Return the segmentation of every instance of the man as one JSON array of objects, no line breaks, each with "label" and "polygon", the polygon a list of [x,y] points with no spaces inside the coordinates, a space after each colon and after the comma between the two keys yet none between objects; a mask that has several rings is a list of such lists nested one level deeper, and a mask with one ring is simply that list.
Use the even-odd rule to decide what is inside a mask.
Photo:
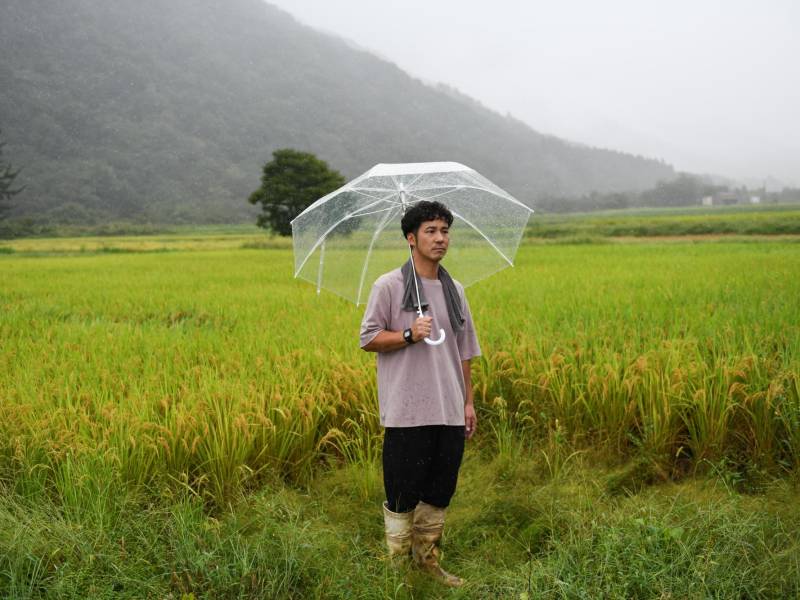
[{"label": "man", "polygon": [[[474,435],[477,421],[473,403],[469,360],[481,353],[463,286],[452,278],[440,264],[449,247],[449,229],[453,221],[452,213],[440,202],[420,201],[404,214],[401,225],[403,234],[410,246],[417,277],[416,286],[410,260],[402,267],[381,276],[374,284],[361,325],[360,344],[364,350],[377,353],[378,391],[381,423],[384,427],[383,456],[384,482],[387,499],[383,506],[386,538],[390,556],[412,555],[417,564],[448,586],[462,586],[463,580],[444,571],[439,564],[439,544],[444,526],[445,512],[455,491],[465,441]],[[439,346],[420,342],[434,331],[444,330],[445,339]],[[418,302],[429,315],[417,317]]]}]

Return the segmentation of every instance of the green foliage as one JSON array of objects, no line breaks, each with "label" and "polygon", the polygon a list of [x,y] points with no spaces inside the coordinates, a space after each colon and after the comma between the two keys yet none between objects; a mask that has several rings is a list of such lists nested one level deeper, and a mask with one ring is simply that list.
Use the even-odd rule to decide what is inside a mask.
[{"label": "green foliage", "polygon": [[3,148],[7,144],[0,139],[0,219],[2,219],[10,208],[10,202],[13,196],[21,192],[25,188],[14,188],[14,181],[20,172],[19,169],[14,169],[10,163],[6,162],[3,158]]},{"label": "green foliage", "polygon": [[643,191],[640,196],[640,206],[677,206],[696,205],[700,203],[701,199],[725,188],[704,182],[701,178],[683,173],[673,180],[658,182],[655,188]]},{"label": "green foliage", "polygon": [[288,239],[275,237],[268,250],[242,247],[265,236],[251,228],[125,238],[28,239],[2,243],[15,253],[0,256],[0,551],[0,597],[256,597],[279,598],[796,597],[799,591],[800,505],[790,483],[800,472],[800,280],[800,254],[795,243],[528,245],[520,249],[516,266],[467,291],[485,355],[474,363],[474,386],[480,425],[469,449],[448,519],[445,562],[470,581],[463,591],[442,590],[411,569],[392,570],[382,557],[380,429],[375,411],[374,359],[356,347],[360,310],[286,276],[292,263]]},{"label": "green foliage", "polygon": [[[290,279],[291,250],[285,237],[269,250],[242,248],[264,234],[243,233],[128,238],[27,239],[1,244],[16,251],[0,257],[0,338],[0,471],[21,485],[32,472],[46,484],[60,471],[65,451],[88,457],[98,452],[133,484],[191,490],[211,505],[223,505],[239,491],[259,484],[266,474],[279,474],[293,481],[306,481],[321,460],[372,462],[376,455],[374,358],[359,350],[355,339],[361,312],[330,295],[322,303],[311,287]],[[800,464],[798,365],[800,358],[798,247],[796,243],[541,245],[521,247],[516,266],[468,290],[485,357],[474,363],[476,406],[482,422],[476,441],[507,460],[536,444],[552,478],[566,478],[582,451],[595,447],[611,459],[643,455],[671,478],[726,458],[746,475],[748,463],[772,473],[794,472]]]},{"label": "green foliage", "polygon": [[360,598],[367,600],[430,598],[796,598],[800,589],[800,515],[797,489],[775,482],[757,497],[732,493],[713,477],[642,490],[636,495],[609,496],[601,490],[606,468],[578,465],[566,481],[547,481],[543,466],[525,455],[517,458],[514,477],[500,478],[496,462],[470,445],[461,471],[459,488],[449,509],[443,544],[445,565],[468,580],[465,589],[451,590],[438,585],[407,564],[394,566],[385,559],[380,503],[383,491],[379,476],[366,497],[353,490],[374,468],[369,464],[323,472],[304,490],[276,481],[213,512],[189,494],[151,498],[129,493],[107,470],[88,469],[65,479],[57,494],[23,496],[0,492],[0,598],[264,598],[285,599]]},{"label": "green foliage", "polygon": [[251,204],[261,204],[262,212],[257,221],[258,226],[269,229],[282,236],[292,235],[291,221],[313,202],[345,184],[345,178],[337,171],[329,169],[328,164],[311,153],[297,151],[292,149],[281,149],[273,152],[273,159],[265,164],[262,171],[261,186],[248,197]]}]

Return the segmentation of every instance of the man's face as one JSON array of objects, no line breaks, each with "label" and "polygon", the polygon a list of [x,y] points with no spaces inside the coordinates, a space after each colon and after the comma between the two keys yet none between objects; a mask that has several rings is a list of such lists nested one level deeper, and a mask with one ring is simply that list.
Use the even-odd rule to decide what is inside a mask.
[{"label": "man's face", "polygon": [[439,262],[445,255],[449,245],[449,227],[445,221],[440,219],[429,221],[424,221],[420,226],[416,236],[411,232],[408,236],[409,243],[413,245],[422,256],[432,261]]}]

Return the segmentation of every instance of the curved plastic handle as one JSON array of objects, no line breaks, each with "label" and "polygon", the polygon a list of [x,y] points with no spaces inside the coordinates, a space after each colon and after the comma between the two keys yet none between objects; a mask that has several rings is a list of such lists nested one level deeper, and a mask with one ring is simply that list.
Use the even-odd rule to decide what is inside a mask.
[{"label": "curved plastic handle", "polygon": [[429,338],[424,338],[425,343],[429,345],[436,346],[442,344],[445,340],[445,333],[444,329],[440,328],[439,333],[440,337],[436,341]]}]

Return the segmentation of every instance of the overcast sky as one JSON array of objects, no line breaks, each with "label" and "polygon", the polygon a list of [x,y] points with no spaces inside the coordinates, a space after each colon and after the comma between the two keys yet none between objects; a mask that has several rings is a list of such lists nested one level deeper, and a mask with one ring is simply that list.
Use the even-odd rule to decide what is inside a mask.
[{"label": "overcast sky", "polygon": [[425,80],[450,84],[494,109],[520,118],[537,130],[584,143],[662,158],[680,170],[759,179],[769,175],[800,186],[800,4],[794,1],[628,0],[543,2],[538,0],[269,0],[307,24],[343,36],[393,62],[411,74]]}]

